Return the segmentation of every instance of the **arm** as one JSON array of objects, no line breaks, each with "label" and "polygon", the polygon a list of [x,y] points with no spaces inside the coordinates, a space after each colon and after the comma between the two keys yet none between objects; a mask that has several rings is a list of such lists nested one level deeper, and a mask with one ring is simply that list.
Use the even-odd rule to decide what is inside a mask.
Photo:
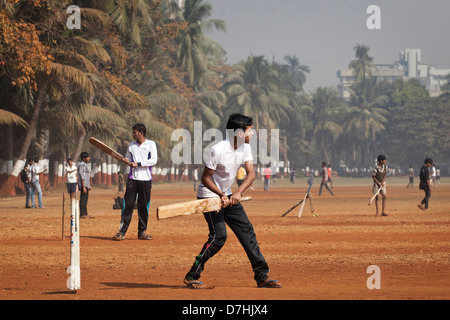
[{"label": "arm", "polygon": [[427,184],[430,190],[431,193],[431,187],[432,189],[431,183],[430,176],[428,168],[426,170],[426,178]]},{"label": "arm", "polygon": [[152,141],[150,145],[150,159],[145,160],[139,163],[138,162],[138,166],[145,167],[151,167],[157,164],[157,150],[156,143]]},{"label": "arm", "polygon": [[242,194],[245,190],[251,186],[254,181],[256,175],[254,170],[253,161],[246,161],[245,163],[246,177],[242,184],[241,185],[233,194],[230,198],[231,205],[235,205],[236,204],[240,201]]},{"label": "arm", "polygon": [[151,167],[157,164],[157,152],[156,143],[152,141],[151,140],[150,149],[150,158],[140,162],[130,162],[131,156],[130,150],[128,149],[125,159],[129,166],[133,168],[142,167]]},{"label": "arm", "polygon": [[376,169],[374,169],[372,175],[372,177],[375,183],[380,187],[383,185],[376,179]]},{"label": "arm", "polygon": [[81,171],[80,169],[79,175],[79,179],[81,186],[81,190],[84,192],[82,193],[87,193],[87,190],[85,184],[85,180],[86,170],[84,170],[84,167],[80,167]]},{"label": "arm", "polygon": [[214,174],[215,170],[205,167],[201,179],[202,184],[210,190],[218,195],[221,199],[223,208],[227,207],[230,203],[229,199],[228,198],[225,193],[220,190],[216,185],[212,179],[212,175]]},{"label": "arm", "polygon": [[67,174],[72,173],[77,171],[76,167],[74,170],[69,170],[69,168],[71,168],[66,166],[64,172],[65,170],[64,176],[63,174],[63,178],[67,176]]},{"label": "arm", "polygon": [[[126,164],[131,167],[133,167],[132,164],[131,160],[132,156],[131,155],[130,148],[128,147],[126,154],[122,159],[122,161]],[[136,165],[137,167],[137,164]]]}]

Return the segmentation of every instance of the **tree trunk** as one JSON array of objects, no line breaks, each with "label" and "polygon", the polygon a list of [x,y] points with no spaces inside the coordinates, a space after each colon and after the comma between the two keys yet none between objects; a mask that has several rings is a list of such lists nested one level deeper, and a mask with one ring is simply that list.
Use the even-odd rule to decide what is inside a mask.
[{"label": "tree trunk", "polygon": [[84,141],[86,136],[86,132],[84,130],[83,133],[80,135],[76,149],[73,155],[72,154],[72,158],[75,163],[81,160],[80,157],[81,152]]},{"label": "tree trunk", "polygon": [[288,159],[288,150],[287,137],[287,133],[285,130],[284,139],[284,150],[283,154],[284,162],[284,173],[283,171],[284,176],[287,176],[288,174],[287,170],[289,162]]},{"label": "tree trunk", "polygon": [[324,139],[322,137],[321,142],[322,150],[323,150],[326,160],[327,164],[329,164],[329,159],[328,154],[326,148]]},{"label": "tree trunk", "polygon": [[28,129],[26,133],[25,138],[12,171],[6,180],[0,188],[0,195],[16,195],[15,185],[18,180],[19,174],[25,163],[25,159],[30,146],[32,140],[35,135],[40,112],[46,93],[47,85],[45,81],[38,94],[31,120],[30,120]]}]

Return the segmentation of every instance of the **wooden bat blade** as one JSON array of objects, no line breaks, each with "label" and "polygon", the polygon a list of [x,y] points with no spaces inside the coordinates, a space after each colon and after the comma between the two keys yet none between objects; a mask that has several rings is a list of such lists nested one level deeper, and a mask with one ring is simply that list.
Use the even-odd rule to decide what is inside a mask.
[{"label": "wooden bat blade", "polygon": [[308,194],[306,194],[302,202],[302,204],[299,211],[298,217],[300,218],[302,214],[303,209],[305,204],[305,202],[308,196]]},{"label": "wooden bat blade", "polygon": [[90,136],[89,141],[91,144],[99,149],[117,160],[122,162],[126,163],[128,162],[123,161],[123,156],[116,151],[105,144],[101,141],[93,137],[91,137]]},{"label": "wooden bat blade", "polygon": [[[221,209],[221,201],[219,197],[215,197],[213,198],[203,199],[180,203],[173,204],[162,206],[157,208],[157,219],[160,220],[176,217],[202,213],[212,211],[217,211]],[[242,197],[240,200],[241,202],[248,201],[252,199],[251,197]]]},{"label": "wooden bat blade", "polygon": [[368,205],[370,206],[372,202],[373,202],[376,197],[380,192],[383,187],[386,183],[384,183],[377,191],[371,199]]}]

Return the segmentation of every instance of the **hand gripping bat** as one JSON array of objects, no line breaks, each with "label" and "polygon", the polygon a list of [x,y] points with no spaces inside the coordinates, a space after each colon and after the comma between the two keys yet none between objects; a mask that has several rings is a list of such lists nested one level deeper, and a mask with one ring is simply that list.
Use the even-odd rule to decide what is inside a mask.
[{"label": "hand gripping bat", "polygon": [[379,188],[372,198],[371,199],[368,205],[370,206],[371,204],[380,192],[383,187],[386,183],[385,181],[384,185],[383,183],[381,187],[379,187]]},{"label": "hand gripping bat", "polygon": [[[222,203],[220,197],[213,197],[215,198],[210,198],[191,201],[161,206],[157,208],[157,219],[159,220],[171,218],[180,216],[184,216],[219,210],[222,208]],[[251,200],[251,197],[242,197],[239,202],[247,201]]]}]

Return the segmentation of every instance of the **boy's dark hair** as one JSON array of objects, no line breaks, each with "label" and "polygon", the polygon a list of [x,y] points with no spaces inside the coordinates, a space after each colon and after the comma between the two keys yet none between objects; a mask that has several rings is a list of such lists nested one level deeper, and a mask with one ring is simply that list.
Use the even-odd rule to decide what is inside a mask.
[{"label": "boy's dark hair", "polygon": [[145,125],[141,123],[138,123],[134,125],[132,129],[137,131],[143,133],[144,137],[146,134],[146,127]]},{"label": "boy's dark hair", "polygon": [[73,159],[69,157],[69,158],[66,159],[66,162],[73,161]]},{"label": "boy's dark hair", "polygon": [[387,159],[385,155],[379,155],[377,159],[378,161],[379,162],[380,162]]},{"label": "boy's dark hair", "polygon": [[427,163],[432,164],[433,164],[433,160],[430,158],[426,158],[424,161],[425,164],[429,164]]},{"label": "boy's dark hair", "polygon": [[322,166],[326,167],[327,165],[327,163],[326,162],[322,162]]},{"label": "boy's dark hair", "polygon": [[39,158],[37,157],[35,157],[34,160],[35,163],[38,163],[39,162]]},{"label": "boy's dark hair", "polygon": [[244,132],[248,127],[253,125],[253,121],[252,118],[241,114],[235,113],[230,115],[226,125],[226,129],[231,129],[235,131],[241,128]]},{"label": "boy's dark hair", "polygon": [[81,160],[83,160],[90,156],[88,152],[82,152],[80,155]]}]

